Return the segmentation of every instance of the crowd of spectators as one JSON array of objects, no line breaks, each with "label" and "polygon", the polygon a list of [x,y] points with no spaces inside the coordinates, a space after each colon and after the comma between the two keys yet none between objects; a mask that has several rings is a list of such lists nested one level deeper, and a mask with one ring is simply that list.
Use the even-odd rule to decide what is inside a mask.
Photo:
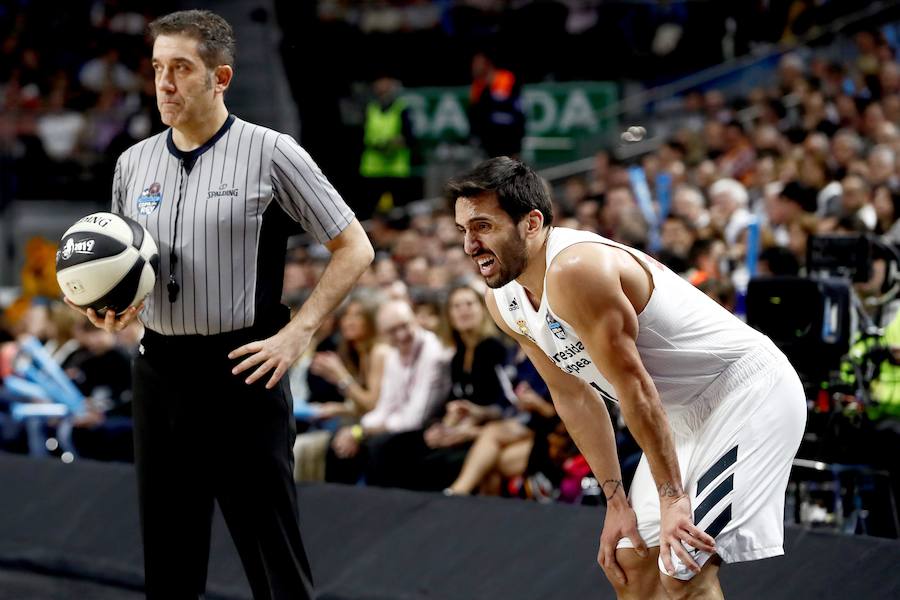
[{"label": "crowd of spectators", "polygon": [[[894,243],[900,240],[900,75],[895,49],[875,30],[856,34],[857,59],[844,65],[790,53],[783,57],[771,86],[752,90],[746,97],[727,100],[716,90],[688,93],[682,99],[682,125],[658,147],[625,165],[606,152],[598,152],[592,172],[557,183],[554,190],[556,225],[591,230],[649,252],[730,309],[739,311],[750,277],[764,275],[805,276],[808,236],[827,233],[872,233]],[[426,214],[415,214],[400,223],[376,216],[368,231],[379,253],[370,271],[360,280],[360,288],[395,297],[407,296],[425,325],[433,324],[434,304],[446,301],[448,291],[460,285],[478,285],[469,259],[463,254],[450,212],[440,210]],[[522,461],[520,455],[500,459],[505,450],[531,434],[504,424],[507,407],[519,393],[514,382],[497,404],[498,418],[475,424],[457,439],[476,448],[458,480],[432,483],[467,492],[494,488],[498,466]],[[288,263],[293,288],[287,293],[300,300],[325,264],[314,248],[299,248]],[[427,463],[438,435],[424,423],[416,423],[416,433],[407,433],[410,461]],[[900,414],[893,402],[896,381],[889,381],[880,397],[879,426]],[[871,281],[857,284],[856,291],[864,298],[881,294],[885,274],[876,268]],[[646,183],[652,208],[650,215],[641,204],[635,178],[635,166]],[[885,310],[878,323],[884,327],[895,318],[893,310]],[[449,408],[439,426],[446,427],[458,417]],[[749,233],[753,224],[758,228],[758,244],[750,244]],[[659,201],[663,186],[670,191],[668,206]],[[543,414],[539,402],[534,402],[533,414]],[[390,444],[379,449],[390,456]]]},{"label": "crowd of spectators", "polygon": [[[359,282],[355,295],[324,327],[289,375],[301,431],[295,449],[298,478],[391,485],[423,489],[575,500],[586,468],[555,415],[545,387],[532,368],[490,324],[481,299],[482,283],[461,244],[451,211],[438,209],[393,218],[377,215],[367,225],[377,258]],[[728,308],[737,310],[752,275],[803,275],[809,235],[830,232],[870,232],[900,242],[900,69],[896,49],[877,29],[856,33],[857,58],[844,64],[785,54],[771,83],[740,98],[726,98],[716,90],[688,92],[680,100],[683,120],[662,144],[626,164],[607,152],[597,153],[592,171],[553,185],[555,225],[590,230],[647,251]],[[52,55],[16,29],[18,17],[2,21],[7,41],[2,50],[2,143],[21,165],[19,190],[51,183],[46,176],[34,177],[34,169],[67,177],[93,161],[110,161],[117,146],[147,136],[155,126],[147,66],[134,49],[146,16],[121,4],[99,3],[89,15],[98,40],[93,57],[76,57],[63,49]],[[0,378],[13,372],[16,341],[29,334],[58,348],[79,348],[58,356],[60,362],[89,400],[89,410],[76,421],[76,446],[83,456],[129,459],[121,437],[127,429],[128,383],[110,379],[111,364],[137,350],[138,330],[115,339],[89,332],[54,301],[34,301],[16,313],[6,311],[0,363]],[[303,302],[328,261],[322,247],[302,245],[291,250],[285,269],[284,301],[295,308]],[[6,449],[26,451],[28,432],[4,416],[0,437]],[[623,462],[632,461],[636,450],[613,410]],[[873,281],[857,286],[862,296],[878,294],[884,274],[876,272]],[[648,205],[636,184],[635,173],[646,183]],[[750,243],[751,226],[759,226],[759,247]],[[900,419],[900,401],[896,413],[884,412],[879,418]],[[671,201],[661,202],[665,188]]]},{"label": "crowd of spectators", "polygon": [[[739,56],[761,45],[795,41],[827,26],[837,18],[859,10],[861,6],[848,0],[831,0],[815,3],[802,0],[773,0],[764,3],[678,2],[639,2],[599,0],[550,0],[539,2],[519,0],[454,0],[446,1],[400,0],[319,0],[315,12],[322,26],[342,40],[383,37],[389,48],[374,48],[376,52],[392,52],[393,44],[415,45],[441,39],[450,45],[466,47],[483,39],[496,39],[499,46],[516,50],[507,54],[508,66],[528,79],[614,79],[626,77],[644,80],[677,76]],[[400,78],[414,82],[417,69],[425,77],[435,69],[444,74],[443,52],[411,55]],[[570,60],[581,55],[616,56],[616,61]],[[538,38],[543,44],[528,44]]]},{"label": "crowd of spectators", "polygon": [[56,10],[52,4],[38,0],[4,4],[0,9],[0,140],[0,205],[7,198],[102,198],[107,193],[115,159],[126,147],[162,129],[155,108],[153,72],[146,49],[145,30],[150,20],[170,3],[155,3],[150,13],[147,3],[128,0],[81,0],[67,4],[66,11]]}]

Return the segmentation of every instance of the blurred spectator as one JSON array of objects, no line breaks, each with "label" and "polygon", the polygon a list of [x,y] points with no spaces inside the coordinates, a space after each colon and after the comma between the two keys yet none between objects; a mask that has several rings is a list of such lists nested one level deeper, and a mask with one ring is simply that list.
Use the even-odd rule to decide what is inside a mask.
[{"label": "blurred spectator", "polygon": [[375,316],[377,305],[373,302],[356,297],[350,300],[342,310],[338,318],[339,342],[334,350],[319,349],[316,353],[309,368],[310,373],[320,377],[335,387],[344,398],[344,402],[326,402],[316,406],[316,417],[324,419],[341,416],[359,416],[368,412],[375,407],[380,389],[385,360],[390,348],[385,344],[377,342]]},{"label": "blurred spectator", "polygon": [[120,61],[119,49],[111,46],[100,55],[87,61],[80,71],[79,78],[80,83],[87,89],[99,95],[111,88],[123,91],[131,91],[137,89],[139,83],[136,75]]},{"label": "blurred spectator", "polygon": [[521,84],[511,71],[498,68],[487,51],[480,51],[473,56],[471,67],[473,80],[470,90],[469,121],[472,143],[481,147],[487,157],[502,156],[518,157],[522,149],[522,140],[525,134],[525,117],[521,102]]},{"label": "blurred spectator", "polygon": [[724,308],[732,312],[734,311],[736,302],[736,290],[730,281],[722,279],[711,278],[707,278],[697,286],[698,288]]},{"label": "blurred spectator", "polygon": [[890,147],[886,145],[877,145],[870,150],[867,161],[869,169],[868,181],[873,186],[886,185],[891,191],[900,191],[900,183],[896,171],[896,152]]},{"label": "blurred spectator", "polygon": [[413,151],[415,140],[408,108],[398,94],[401,88],[400,81],[386,76],[379,76],[372,84],[373,99],[366,106],[364,128],[364,147],[360,161],[359,172],[364,181],[365,199],[363,206],[354,207],[360,218],[367,218],[376,210],[385,214],[395,206],[403,205],[419,197],[420,192],[412,172]]},{"label": "blurred spectator", "polygon": [[646,223],[637,206],[634,194],[628,185],[616,185],[607,191],[600,213],[601,234],[615,240],[624,242],[629,239],[638,247],[643,246],[646,239],[647,228]]},{"label": "blurred spectator", "polygon": [[699,239],[692,245],[689,257],[690,266],[689,279],[694,285],[698,286],[708,279],[720,279],[724,273],[723,264],[726,259],[727,253],[725,245],[721,240],[706,238]]},{"label": "blurred spectator", "polygon": [[441,310],[441,306],[436,300],[429,300],[416,303],[414,310],[418,324],[423,328],[434,333],[440,333],[444,326]]},{"label": "blurred spectator", "polygon": [[131,355],[119,345],[115,335],[95,327],[85,318],[80,318],[74,328],[74,336],[80,347],[68,357],[62,365],[66,372],[86,398],[87,412],[76,418],[73,441],[78,452],[83,457],[106,460],[133,461],[133,450],[131,412]]},{"label": "blurred spectator", "polygon": [[598,201],[591,199],[584,199],[576,206],[575,211],[576,228],[587,231],[598,232],[600,225],[600,205]]},{"label": "blurred spectator", "polygon": [[876,225],[874,231],[876,234],[888,236],[892,240],[895,234],[891,232],[900,217],[900,192],[894,191],[887,184],[880,184],[875,187],[872,198],[872,204],[876,214]]},{"label": "blurred spectator", "polygon": [[661,262],[677,273],[684,273],[688,271],[690,251],[697,237],[696,231],[688,219],[671,213],[663,222],[660,231],[661,250],[659,254]]},{"label": "blurred spectator", "polygon": [[788,232],[789,236],[788,247],[794,255],[801,267],[805,266],[807,255],[807,246],[809,236],[816,234],[819,226],[819,220],[814,214],[804,214],[790,223]]},{"label": "blurred spectator", "polygon": [[705,201],[701,192],[695,187],[688,185],[681,185],[675,189],[672,202],[671,214],[682,217],[696,229],[704,229],[709,225],[710,221],[709,215],[705,207]]},{"label": "blurred spectator", "polygon": [[469,287],[458,287],[449,292],[446,307],[446,342],[455,349],[450,365],[450,391],[443,418],[426,428],[396,434],[384,440],[366,475],[367,482],[377,485],[436,491],[445,488],[458,473],[469,446],[486,422],[499,418],[507,403],[504,390],[507,348],[498,338],[498,333],[485,306],[482,294]]},{"label": "blurred spectator", "polygon": [[[309,372],[308,383],[314,405],[312,418],[319,422],[337,418],[344,425],[357,423],[360,417],[374,408],[382,382],[385,361],[390,351],[390,347],[377,341],[375,319],[376,303],[353,296],[342,309],[338,318],[339,340],[336,345],[330,340],[319,344],[308,367]],[[330,430],[313,430],[298,434],[294,446],[295,478],[298,482],[324,480],[326,452],[332,436]],[[331,394],[322,392],[321,381],[332,386],[342,400],[326,400]],[[299,399],[295,398],[295,406]]]},{"label": "blurred spectator", "polygon": [[562,205],[562,212],[569,214],[575,211],[580,204],[589,198],[589,190],[588,185],[584,178],[580,177],[570,177],[563,183],[562,193],[554,198]]},{"label": "blurred spectator", "polygon": [[449,380],[448,366],[449,354],[437,335],[420,327],[409,304],[401,299],[384,302],[378,309],[376,320],[379,333],[393,347],[387,354],[376,406],[363,417],[359,425],[341,427],[333,437],[326,460],[326,480],[334,482],[355,483],[363,472],[366,463],[375,453],[387,434],[413,430],[422,427],[435,414],[446,397]]},{"label": "blurred spectator", "polygon": [[842,217],[854,217],[863,223],[868,230],[873,230],[877,223],[877,216],[871,201],[871,188],[868,182],[860,175],[849,175],[840,182],[842,190],[839,207],[840,213],[831,217],[831,221],[835,222]]},{"label": "blurred spectator", "polygon": [[777,246],[772,246],[763,250],[760,254],[757,269],[757,276],[796,276],[799,274],[800,264],[797,258],[788,248]]},{"label": "blurred spectator", "polygon": [[845,129],[837,132],[832,141],[831,148],[831,156],[832,160],[831,169],[836,179],[841,179],[846,176],[852,163],[860,158],[862,154],[863,146],[861,139],[855,131],[849,129]]},{"label": "blurred spectator", "polygon": [[516,358],[515,393],[515,406],[518,412],[516,416],[487,424],[481,431],[468,453],[458,477],[444,492],[459,495],[477,492],[488,495],[501,495],[503,479],[509,480],[524,474],[537,437],[545,438],[554,428],[558,420],[546,386],[524,354],[519,350]]},{"label": "blurred spectator", "polygon": [[743,126],[737,121],[732,121],[724,127],[723,152],[717,160],[720,173],[727,177],[733,178],[745,183],[749,182],[753,174],[754,165],[756,156],[753,148],[745,134]]},{"label": "blurred spectator", "polygon": [[86,121],[83,113],[67,107],[68,93],[67,81],[64,76],[57,81],[49,95],[45,113],[37,119],[37,134],[49,158],[60,163],[73,159],[80,143],[83,139]]},{"label": "blurred spectator", "polygon": [[790,241],[790,230],[793,224],[799,220],[803,215],[814,213],[816,206],[815,192],[797,182],[792,181],[785,185],[780,192],[771,195],[767,200],[766,209],[769,225],[774,228],[775,242],[782,246],[787,246]]},{"label": "blurred spectator", "polygon": [[[75,329],[80,319],[78,314],[61,302],[55,301],[49,305],[49,316],[51,324],[48,330],[49,334],[44,346],[58,364],[63,365],[73,353],[81,347],[79,342],[75,335]],[[130,347],[122,343],[123,348]]]},{"label": "blurred spectator", "polygon": [[746,228],[752,218],[748,208],[748,194],[744,185],[732,178],[724,178],[718,180],[710,186],[709,192],[710,202],[710,222],[723,236],[727,244],[734,244],[737,240],[738,235]]},{"label": "blurred spectator", "polygon": [[468,257],[460,244],[456,243],[456,239],[458,235],[454,227],[454,237],[453,246],[445,247],[444,254],[445,265],[448,269],[450,278],[449,283],[450,287],[458,287],[472,284],[477,278],[477,273],[475,269],[475,263]]}]

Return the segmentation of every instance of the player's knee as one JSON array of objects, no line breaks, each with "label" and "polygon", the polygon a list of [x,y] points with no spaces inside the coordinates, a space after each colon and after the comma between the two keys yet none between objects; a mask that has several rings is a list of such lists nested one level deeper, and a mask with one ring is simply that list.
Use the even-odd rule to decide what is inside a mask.
[{"label": "player's knee", "polygon": [[706,600],[710,598],[715,598],[715,592],[717,588],[709,578],[696,576],[688,580],[682,580],[660,573],[659,578],[664,589],[670,600]]},{"label": "player's knee", "polygon": [[640,558],[633,549],[619,549],[616,553],[616,562],[627,580],[623,583],[619,578],[615,570],[604,564],[602,560],[598,561],[607,578],[613,586],[619,600],[644,599],[655,598],[659,584],[656,576],[655,561],[650,557]]},{"label": "player's knee", "polygon": [[[705,561],[699,574],[691,574],[689,579],[679,579],[675,577],[671,577],[661,572],[659,574],[660,581],[670,600],[691,600],[696,599],[708,600],[722,597],[721,590],[718,579],[718,573],[721,560],[719,556],[714,554]],[[679,571],[686,571],[690,573],[679,560],[680,567]]]}]

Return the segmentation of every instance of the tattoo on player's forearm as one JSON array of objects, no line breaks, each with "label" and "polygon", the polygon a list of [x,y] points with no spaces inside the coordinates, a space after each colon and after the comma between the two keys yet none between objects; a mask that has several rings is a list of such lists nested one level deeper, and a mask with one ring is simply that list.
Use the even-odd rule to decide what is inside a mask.
[{"label": "tattoo on player's forearm", "polygon": [[[623,484],[621,479],[609,479],[602,482],[601,487],[607,500],[612,499],[615,494],[618,490]],[[611,490],[608,491],[607,486],[611,486]]]},{"label": "tattoo on player's forearm", "polygon": [[676,497],[682,495],[683,492],[677,487],[671,484],[671,482],[666,482],[658,487],[659,497]]}]

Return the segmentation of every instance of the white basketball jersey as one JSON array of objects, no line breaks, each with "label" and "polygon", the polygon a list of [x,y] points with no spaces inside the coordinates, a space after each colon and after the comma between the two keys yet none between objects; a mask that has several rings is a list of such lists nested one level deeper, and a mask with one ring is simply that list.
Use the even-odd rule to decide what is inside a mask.
[{"label": "white basketball jersey", "polygon": [[[638,316],[639,332],[636,343],[643,364],[654,382],[665,410],[672,418],[691,411],[691,406],[726,369],[761,346],[774,347],[767,338],[741,321],[689,283],[646,254],[590,232],[554,227],[550,231],[546,249],[546,262],[548,270],[557,254],[577,243],[600,243],[626,251],[643,264],[652,277],[654,288],[648,304]],[[498,310],[511,329],[535,342],[560,369],[581,378],[607,399],[618,400],[614,388],[600,373],[573,327],[550,310],[545,275],[544,291],[538,310],[533,308],[522,286],[515,280],[494,291]],[[559,295],[566,290],[554,290],[553,294]]]}]

